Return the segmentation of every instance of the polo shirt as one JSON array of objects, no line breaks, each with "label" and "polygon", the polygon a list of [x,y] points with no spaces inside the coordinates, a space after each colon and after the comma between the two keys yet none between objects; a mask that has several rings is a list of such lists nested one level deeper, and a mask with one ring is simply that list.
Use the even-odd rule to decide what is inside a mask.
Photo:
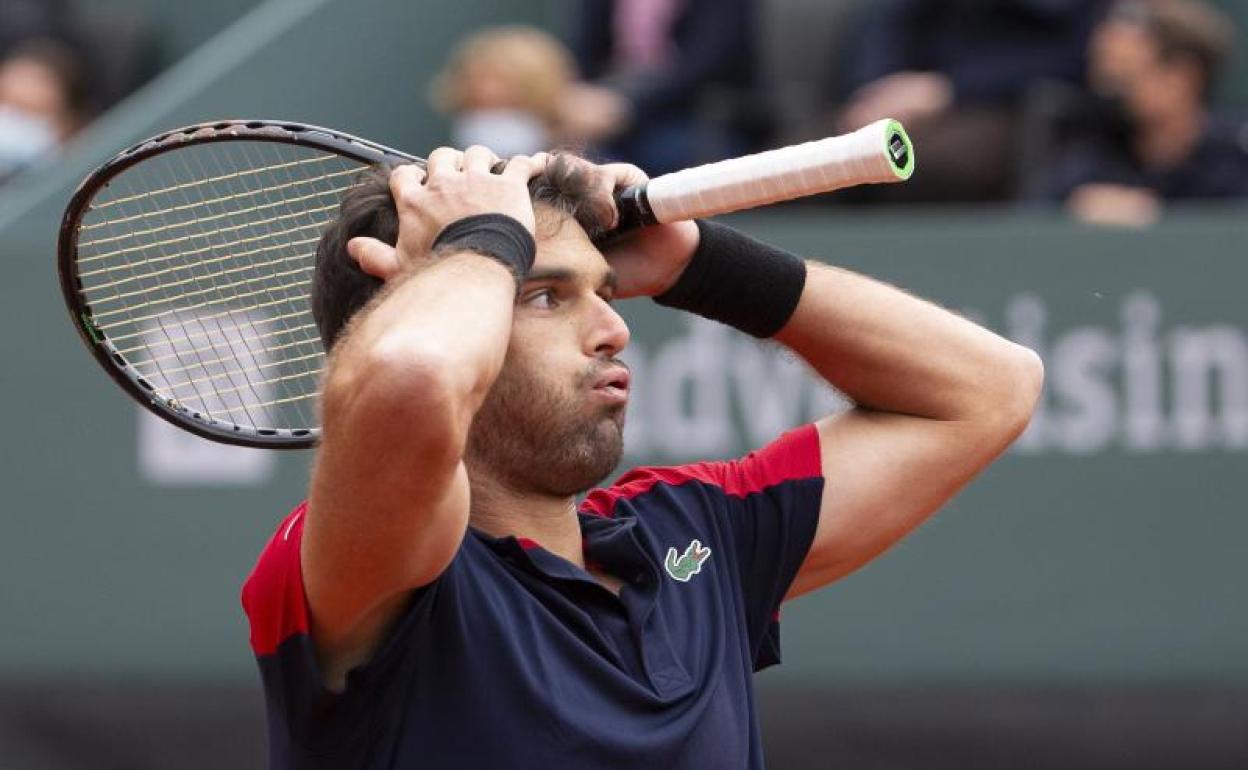
[{"label": "polo shirt", "polygon": [[587,572],[527,539],[490,536],[471,527],[448,567],[435,582],[413,592],[406,610],[370,662],[349,672],[341,694],[325,689],[309,634],[299,555],[306,503],[298,507],[277,527],[241,594],[265,691],[271,768],[610,768],[614,770],[762,768],[763,758],[752,681],[753,672],[779,661],[779,607],[813,540],[824,486],[817,431],[808,425],[741,459],[630,471],[609,488],[590,492],[577,510],[586,561],[625,581],[618,595],[602,587]]}]

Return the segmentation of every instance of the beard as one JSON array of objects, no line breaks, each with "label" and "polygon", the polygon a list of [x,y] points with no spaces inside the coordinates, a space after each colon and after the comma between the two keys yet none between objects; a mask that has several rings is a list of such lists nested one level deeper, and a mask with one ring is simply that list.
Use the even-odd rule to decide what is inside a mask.
[{"label": "beard", "polygon": [[623,448],[624,405],[593,404],[589,398],[591,384],[606,365],[619,365],[619,361],[602,361],[579,376],[571,391],[526,371],[510,360],[503,368],[474,419],[468,437],[465,459],[470,468],[479,468],[514,490],[567,498],[586,491],[605,479],[621,460]]}]

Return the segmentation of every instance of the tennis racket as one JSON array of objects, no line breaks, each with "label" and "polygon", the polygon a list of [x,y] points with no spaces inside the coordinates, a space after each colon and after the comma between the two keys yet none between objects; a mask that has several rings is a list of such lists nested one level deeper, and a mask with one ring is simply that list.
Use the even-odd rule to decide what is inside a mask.
[{"label": "tennis racket", "polygon": [[[379,163],[424,162],[400,151],[325,128],[269,121],[232,121],[192,126],[154,137],[121,153],[90,174],[71,199],[61,225],[57,250],[61,287],[74,324],[97,361],[128,394],[159,417],[200,436],[225,443],[266,448],[302,448],[314,445],[319,435],[315,402],[325,355],[310,309],[309,296],[317,243],[324,227],[335,218],[341,195],[363,169]],[[896,121],[881,121],[854,133],[680,171],[618,193],[622,229],[709,216],[860,184],[905,180],[914,171],[914,150],[903,128]]]}]

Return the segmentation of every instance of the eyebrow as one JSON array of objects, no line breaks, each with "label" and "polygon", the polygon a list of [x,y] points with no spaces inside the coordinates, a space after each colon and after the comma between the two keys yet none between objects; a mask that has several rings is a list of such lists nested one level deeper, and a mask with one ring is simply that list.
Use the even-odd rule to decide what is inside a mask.
[{"label": "eyebrow", "polygon": [[[568,268],[553,267],[536,269],[530,272],[524,279],[525,283],[546,281],[564,283],[575,283],[580,276],[578,272]],[[608,269],[603,275],[598,288],[609,288],[613,292],[617,289],[618,281],[618,274],[612,269]]]}]

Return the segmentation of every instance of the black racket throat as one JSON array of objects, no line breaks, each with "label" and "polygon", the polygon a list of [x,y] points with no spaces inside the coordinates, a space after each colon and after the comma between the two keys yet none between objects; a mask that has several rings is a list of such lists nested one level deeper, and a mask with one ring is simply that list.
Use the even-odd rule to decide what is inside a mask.
[{"label": "black racket throat", "polygon": [[618,215],[618,221],[613,233],[621,234],[659,223],[650,204],[647,185],[639,185],[625,189],[616,195],[616,204]]}]

